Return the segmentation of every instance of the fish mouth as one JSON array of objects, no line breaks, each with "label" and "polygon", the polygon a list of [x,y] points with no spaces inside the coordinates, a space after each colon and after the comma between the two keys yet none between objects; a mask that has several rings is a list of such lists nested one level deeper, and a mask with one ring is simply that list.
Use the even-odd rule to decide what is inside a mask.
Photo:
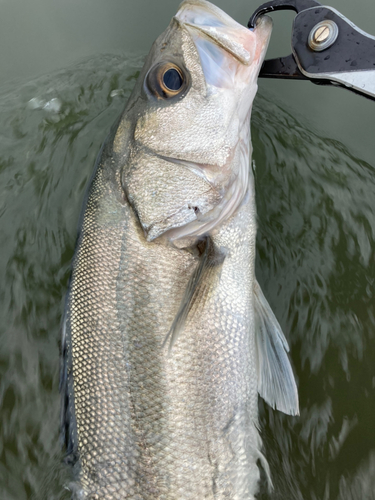
[{"label": "fish mouth", "polygon": [[238,23],[218,7],[205,0],[186,0],[181,5],[174,19],[188,30],[198,51],[207,84],[219,87],[237,87],[251,84],[256,81],[267,49],[272,29],[272,20],[267,16],[260,17],[254,30],[250,30]]}]

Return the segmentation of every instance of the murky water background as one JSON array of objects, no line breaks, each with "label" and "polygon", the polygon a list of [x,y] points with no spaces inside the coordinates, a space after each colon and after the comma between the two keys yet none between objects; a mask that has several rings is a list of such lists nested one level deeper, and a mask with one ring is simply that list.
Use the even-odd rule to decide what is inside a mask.
[{"label": "murky water background", "polygon": [[[373,143],[375,119],[375,104],[343,90],[324,89],[304,83],[262,82],[253,113],[252,126],[259,220],[257,276],[288,339],[300,394],[301,417],[292,418],[273,411],[260,401],[262,434],[275,488],[270,494],[263,481],[259,497],[263,500],[373,500],[375,496],[375,269],[374,250],[375,228],[375,168]],[[69,499],[71,494],[63,488],[69,481],[69,470],[63,466],[59,440],[59,329],[82,198],[100,145],[127,100],[143,61],[133,53],[146,54],[148,47],[138,43],[122,46],[122,54],[113,53],[124,40],[117,20],[109,55],[93,55],[72,66],[73,55],[37,68],[36,72],[51,71],[48,75],[36,78],[31,69],[8,74],[20,78],[10,85],[2,73],[0,93],[0,491],[0,500]],[[131,18],[137,11],[135,4],[117,1],[95,11],[105,30],[125,11],[125,27],[131,25]],[[161,2],[153,23],[152,39],[165,27],[179,2]],[[240,2],[225,9],[244,24],[257,4]],[[347,0],[329,2],[366,30],[372,30],[352,15]],[[33,4],[45,17],[42,0]],[[367,2],[368,9],[375,15],[375,6]],[[99,41],[93,53],[103,51]],[[51,30],[62,41],[61,31]],[[328,118],[321,123],[319,113]],[[274,16],[280,33],[279,17]]]}]

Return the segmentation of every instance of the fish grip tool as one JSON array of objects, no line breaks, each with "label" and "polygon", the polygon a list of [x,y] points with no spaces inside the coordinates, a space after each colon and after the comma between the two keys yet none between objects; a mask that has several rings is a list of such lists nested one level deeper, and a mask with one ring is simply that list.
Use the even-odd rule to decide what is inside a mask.
[{"label": "fish grip tool", "polygon": [[274,0],[261,5],[251,16],[248,25],[249,29],[254,29],[258,18],[265,14],[280,10],[294,10],[297,14],[293,23],[291,44],[293,52],[287,56],[266,60],[263,64],[259,76],[267,78],[276,78],[302,80],[309,80],[316,84],[338,86],[346,88],[354,92],[375,100],[375,37],[363,31],[334,8],[322,5],[315,0]]}]

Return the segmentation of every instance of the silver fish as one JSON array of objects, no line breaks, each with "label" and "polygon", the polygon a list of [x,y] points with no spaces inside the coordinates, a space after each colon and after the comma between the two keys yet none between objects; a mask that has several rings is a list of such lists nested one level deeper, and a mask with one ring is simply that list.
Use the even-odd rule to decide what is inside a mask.
[{"label": "silver fish", "polygon": [[290,414],[298,414],[298,396],[284,336],[254,277],[256,218],[254,183],[250,160],[250,114],[257,87],[257,78],[273,27],[269,18],[263,16],[253,32],[243,27],[218,8],[204,0],[185,0],[165,32],[156,40],[122,116],[101,151],[84,207],[68,295],[63,332],[62,390],[63,398],[62,417],[68,451],[76,462],[77,482],[72,486],[78,498],[103,499],[253,499],[259,482],[258,458],[268,467],[261,453],[261,441],[258,431],[258,391],[270,405]]}]

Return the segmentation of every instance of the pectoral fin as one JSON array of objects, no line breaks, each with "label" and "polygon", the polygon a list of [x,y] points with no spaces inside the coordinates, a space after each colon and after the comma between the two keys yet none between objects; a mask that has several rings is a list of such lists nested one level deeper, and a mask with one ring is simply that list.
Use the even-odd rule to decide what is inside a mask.
[{"label": "pectoral fin", "polygon": [[204,241],[204,249],[197,267],[190,279],[176,316],[168,333],[164,341],[163,346],[169,341],[169,352],[171,350],[178,337],[183,330],[186,322],[187,317],[199,295],[201,306],[209,294],[211,287],[215,282],[215,277],[219,279],[221,266],[225,258],[225,252],[220,250],[215,247],[210,237],[206,237]]},{"label": "pectoral fin", "polygon": [[255,281],[254,290],[254,299],[256,338],[256,344],[258,359],[258,391],[260,395],[270,406],[290,415],[299,415],[298,393],[291,365],[287,353],[289,350],[288,344],[279,324],[268,303],[257,281]]}]

